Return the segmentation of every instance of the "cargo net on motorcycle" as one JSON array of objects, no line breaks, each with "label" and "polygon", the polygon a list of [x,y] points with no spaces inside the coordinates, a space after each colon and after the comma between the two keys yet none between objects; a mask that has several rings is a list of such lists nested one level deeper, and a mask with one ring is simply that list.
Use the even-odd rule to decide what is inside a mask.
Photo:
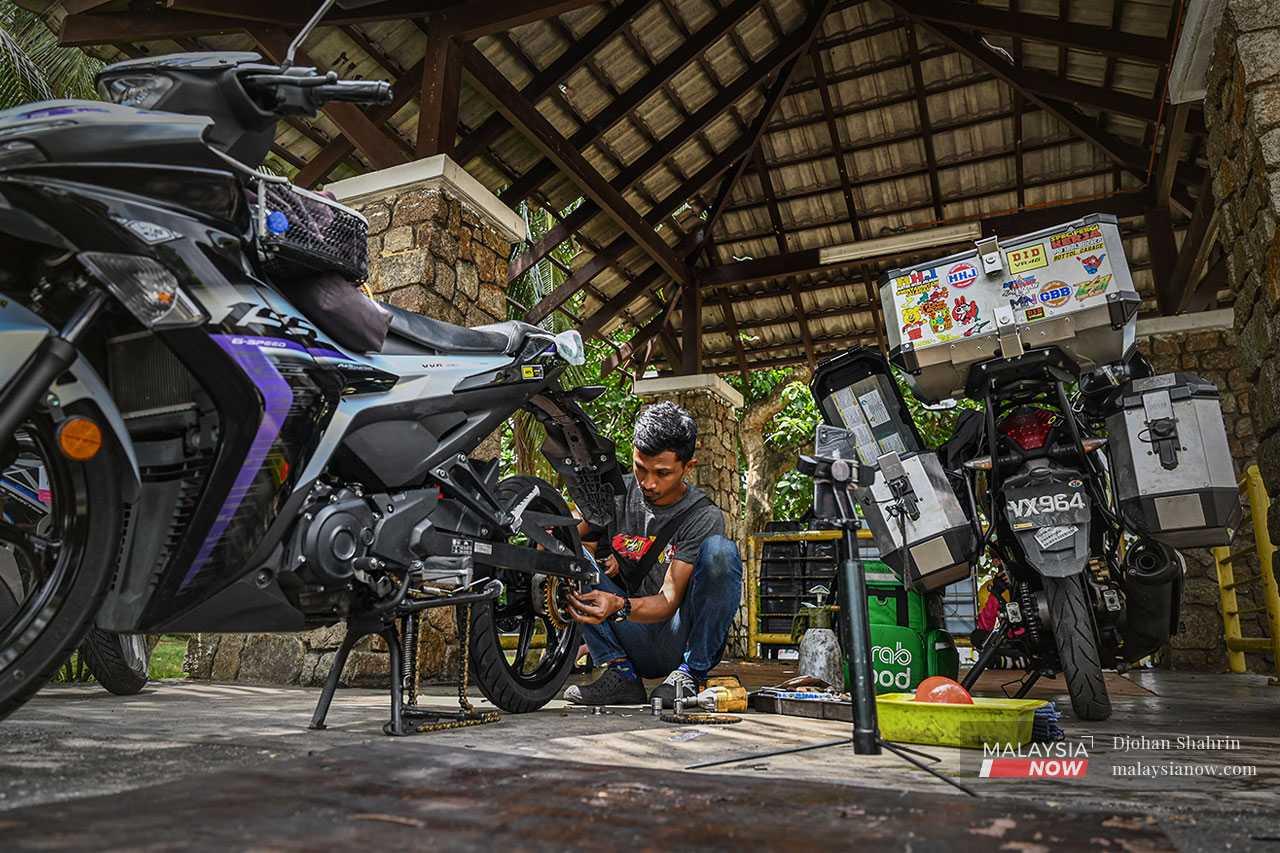
[{"label": "cargo net on motorcycle", "polygon": [[265,272],[273,277],[291,279],[328,271],[336,272],[356,283],[365,281],[368,274],[368,223],[361,214],[333,200],[290,184],[259,180],[253,200],[256,240]]}]

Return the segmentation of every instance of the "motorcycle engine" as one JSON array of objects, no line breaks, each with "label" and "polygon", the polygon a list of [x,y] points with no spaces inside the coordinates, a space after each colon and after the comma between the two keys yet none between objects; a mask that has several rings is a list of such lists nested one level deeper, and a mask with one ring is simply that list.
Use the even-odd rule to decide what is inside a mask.
[{"label": "motorcycle engine", "polygon": [[344,585],[354,576],[356,559],[367,556],[375,540],[376,517],[370,503],[364,496],[349,488],[318,487],[315,501],[304,510],[294,538],[293,563],[296,573],[309,582],[326,587]]}]

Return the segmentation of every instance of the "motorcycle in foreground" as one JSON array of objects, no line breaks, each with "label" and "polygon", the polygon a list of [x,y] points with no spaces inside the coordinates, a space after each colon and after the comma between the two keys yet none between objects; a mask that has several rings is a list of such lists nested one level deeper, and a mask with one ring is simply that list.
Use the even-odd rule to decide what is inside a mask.
[{"label": "motorcycle in foreground", "polygon": [[[1134,345],[1137,303],[1115,219],[1095,216],[1013,239],[1004,248],[984,240],[972,251],[888,274],[882,284],[891,355],[923,402],[963,396],[979,405],[960,416],[954,436],[934,452],[927,450],[885,358],[875,351],[853,350],[818,367],[813,394],[835,439],[820,433],[818,446],[847,446],[847,456],[875,469],[873,481],[858,490],[858,500],[884,560],[920,591],[938,591],[980,567],[993,569],[1001,590],[998,616],[963,684],[968,689],[997,658],[1021,659],[1029,671],[1017,694],[1021,698],[1042,675],[1062,673],[1077,718],[1102,721],[1112,712],[1103,669],[1124,669],[1159,651],[1178,629],[1185,564],[1177,549],[1227,544],[1242,516],[1218,393],[1213,384],[1188,374],[1155,375]],[[1083,273],[1089,280],[1066,284]]]},{"label": "motorcycle in foreground", "polygon": [[358,213],[259,170],[283,116],[314,113],[329,101],[384,105],[392,96],[385,82],[347,81],[291,64],[296,48],[332,4],[329,0],[298,36],[282,64],[265,63],[254,53],[196,53],[144,58],[109,66],[98,79],[107,102],[56,101],[0,112],[0,255],[12,260],[0,271],[0,471],[22,456],[45,470],[50,498],[44,518],[4,517],[0,539],[24,576],[23,596],[0,626],[0,719],[37,691],[92,625],[122,633],[299,631],[346,621],[349,627],[313,722],[320,728],[345,660],[358,637],[378,633],[391,651],[392,734],[405,732],[404,688],[414,689],[418,621],[429,608],[456,607],[472,674],[486,696],[505,711],[531,711],[555,696],[573,666],[579,640],[565,609],[567,592],[595,581],[595,570],[582,556],[575,520],[557,489],[531,476],[499,480],[498,464],[469,457],[478,445],[521,408],[546,426],[545,452],[588,522],[609,524],[621,476],[613,449],[580,407],[601,389],[559,387],[565,365],[583,361],[582,338],[514,321],[465,329],[389,306],[390,328],[378,351],[356,352],[325,331],[325,318],[305,315],[276,285],[320,272],[362,278],[367,261],[367,225]]}]

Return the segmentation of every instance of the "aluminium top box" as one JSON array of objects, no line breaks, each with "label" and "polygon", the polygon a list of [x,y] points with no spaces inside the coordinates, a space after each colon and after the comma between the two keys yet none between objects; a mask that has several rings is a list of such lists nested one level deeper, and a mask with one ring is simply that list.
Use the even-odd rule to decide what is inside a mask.
[{"label": "aluminium top box", "polygon": [[890,270],[881,280],[880,295],[892,359],[909,373],[914,393],[926,401],[936,401],[963,394],[971,366],[997,356],[1016,357],[1025,349],[1057,345],[1083,369],[1120,360],[1134,342],[1140,298],[1133,283],[1115,216],[1097,214],[1009,239],[988,238],[975,244],[974,249],[906,268]]}]

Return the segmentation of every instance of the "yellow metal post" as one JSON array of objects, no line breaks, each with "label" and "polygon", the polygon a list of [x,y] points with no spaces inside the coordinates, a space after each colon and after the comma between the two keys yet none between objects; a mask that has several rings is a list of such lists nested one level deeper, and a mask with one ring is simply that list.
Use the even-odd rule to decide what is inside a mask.
[{"label": "yellow metal post", "polygon": [[[1277,588],[1274,561],[1276,548],[1272,543],[1268,527],[1269,499],[1257,465],[1250,465],[1239,485],[1249,503],[1255,542],[1254,547],[1232,552],[1228,546],[1213,549],[1220,591],[1220,602],[1230,672],[1241,673],[1246,671],[1245,652],[1271,654],[1276,675],[1271,680],[1272,685],[1280,685],[1280,593]],[[1240,614],[1266,611],[1268,637],[1243,637]],[[1259,576],[1236,581],[1232,559],[1256,552],[1259,565]],[[1261,586],[1264,602],[1263,606],[1242,610],[1238,603],[1236,589],[1257,583]]]},{"label": "yellow metal post", "polygon": [[1230,557],[1230,548],[1224,546],[1213,549],[1220,592],[1220,600],[1225,644],[1227,648],[1228,666],[1231,673],[1242,673],[1246,671],[1245,653],[1237,648],[1238,641],[1242,639],[1241,624],[1239,616],[1234,573]]},{"label": "yellow metal post", "polygon": [[1271,541],[1268,523],[1270,501],[1258,465],[1249,465],[1246,474],[1246,488],[1249,500],[1260,572],[1260,577],[1267,614],[1273,664],[1277,677],[1280,677],[1280,592],[1278,588],[1274,564],[1275,547]]}]

